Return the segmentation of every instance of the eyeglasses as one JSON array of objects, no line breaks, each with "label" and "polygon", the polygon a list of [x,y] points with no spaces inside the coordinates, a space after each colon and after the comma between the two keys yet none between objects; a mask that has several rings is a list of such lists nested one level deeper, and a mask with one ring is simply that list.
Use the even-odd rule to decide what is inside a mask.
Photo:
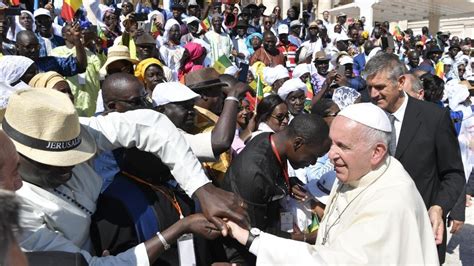
[{"label": "eyeglasses", "polygon": [[273,115],[272,113],[271,117],[274,118],[280,122],[278,123],[282,123],[285,119],[289,120],[289,113],[285,113],[287,114],[281,114]]},{"label": "eyeglasses", "polygon": [[139,106],[148,107],[152,105],[152,101],[149,97],[148,93],[143,94],[145,95],[138,96],[133,98],[129,100],[117,99],[119,100],[114,100],[114,102],[120,102],[125,103],[132,106]]}]

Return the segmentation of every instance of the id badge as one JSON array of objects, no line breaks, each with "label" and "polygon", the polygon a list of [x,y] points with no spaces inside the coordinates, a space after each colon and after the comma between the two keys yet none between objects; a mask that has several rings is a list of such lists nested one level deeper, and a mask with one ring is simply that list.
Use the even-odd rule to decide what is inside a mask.
[{"label": "id badge", "polygon": [[189,266],[196,265],[196,259],[195,255],[193,238],[193,234],[184,234],[184,235],[180,237],[177,241],[178,248],[179,260],[181,266]]},{"label": "id badge", "polygon": [[86,74],[85,72],[83,73],[78,74],[77,79],[78,79],[78,83],[81,85],[85,85],[86,83]]},{"label": "id badge", "polygon": [[288,232],[293,232],[293,223],[294,225],[293,218],[294,218],[292,214],[289,212],[281,212],[280,215],[280,226],[281,231]]}]

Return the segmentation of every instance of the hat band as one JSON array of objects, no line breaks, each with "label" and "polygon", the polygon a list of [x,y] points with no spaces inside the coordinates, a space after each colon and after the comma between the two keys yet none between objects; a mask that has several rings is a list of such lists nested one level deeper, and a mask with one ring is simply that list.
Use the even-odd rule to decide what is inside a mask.
[{"label": "hat band", "polygon": [[329,190],[326,188],[318,181],[317,183],[317,187],[323,192],[328,195],[330,194],[330,190]]},{"label": "hat band", "polygon": [[8,123],[5,118],[2,123],[3,130],[9,137],[23,145],[36,149],[40,150],[56,152],[72,150],[79,146],[81,143],[81,137],[79,136],[73,139],[65,141],[47,141],[31,137],[24,134],[20,132],[15,129]]},{"label": "hat band", "polygon": [[192,89],[193,88],[208,86],[215,85],[221,85],[217,83],[221,83],[220,79],[212,79],[214,80],[209,80],[194,84],[187,85],[188,87]]}]

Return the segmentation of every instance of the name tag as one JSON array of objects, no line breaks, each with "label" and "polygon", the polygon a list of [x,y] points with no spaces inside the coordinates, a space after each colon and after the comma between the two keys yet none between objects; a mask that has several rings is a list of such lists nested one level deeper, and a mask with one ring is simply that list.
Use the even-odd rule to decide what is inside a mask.
[{"label": "name tag", "polygon": [[78,74],[78,83],[81,85],[85,85],[86,83],[86,74],[85,72],[83,73]]},{"label": "name tag", "polygon": [[280,223],[281,231],[288,232],[293,232],[293,225],[294,223],[293,218],[294,218],[292,214],[289,212],[281,212],[280,215]]},{"label": "name tag", "polygon": [[193,235],[191,234],[186,234],[182,236],[177,240],[179,259],[180,265],[183,266],[196,265],[196,260],[194,248]]}]

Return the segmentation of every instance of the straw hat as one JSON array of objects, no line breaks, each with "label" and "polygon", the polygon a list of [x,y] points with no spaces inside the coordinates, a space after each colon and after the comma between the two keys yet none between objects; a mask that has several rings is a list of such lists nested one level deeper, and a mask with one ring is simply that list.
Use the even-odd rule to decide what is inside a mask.
[{"label": "straw hat", "polygon": [[18,152],[27,157],[40,163],[53,166],[73,166],[89,160],[96,152],[96,145],[93,139],[84,128],[81,128],[76,110],[68,97],[64,94],[55,90],[49,89],[30,89],[19,91],[11,95],[2,125],[4,132],[11,138],[15,145]]},{"label": "straw hat", "polygon": [[107,71],[107,67],[112,63],[119,60],[126,60],[134,64],[138,63],[138,60],[133,59],[130,57],[130,53],[128,47],[121,45],[117,45],[110,47],[108,50],[107,59],[105,63],[101,69],[100,70],[101,73],[105,75]]}]

